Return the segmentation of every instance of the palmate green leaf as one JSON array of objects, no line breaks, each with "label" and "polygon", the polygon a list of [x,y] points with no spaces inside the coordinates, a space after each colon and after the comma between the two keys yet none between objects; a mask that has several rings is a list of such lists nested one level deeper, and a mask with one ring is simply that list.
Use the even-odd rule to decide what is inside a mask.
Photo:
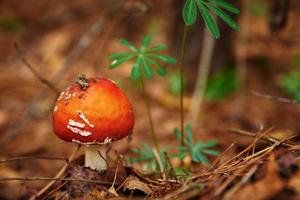
[{"label": "palmate green leaf", "polygon": [[153,70],[150,65],[147,59],[143,58],[141,58],[141,59],[143,63],[143,70],[144,74],[147,79],[151,79],[152,78],[154,74]]},{"label": "palmate green leaf", "polygon": [[119,58],[125,57],[130,55],[134,55],[133,54],[128,52],[123,52],[125,53],[113,53],[107,58],[111,61],[112,61],[116,59],[121,59]]},{"label": "palmate green leaf", "polygon": [[212,2],[216,4],[220,7],[221,7],[230,12],[235,14],[239,14],[240,12],[240,10],[235,6],[234,5],[227,2],[223,0],[209,0]]},{"label": "palmate green leaf", "polygon": [[161,76],[165,76],[167,74],[167,70],[163,67],[156,61],[150,58],[146,57],[144,58],[151,64],[155,65],[157,69],[156,72],[157,70],[157,74]]},{"label": "palmate green leaf", "polygon": [[198,163],[202,163],[206,165],[209,165],[210,163],[210,162],[207,156],[206,156],[200,152],[198,151],[193,150],[192,153],[192,159],[193,161]]},{"label": "palmate green leaf", "polygon": [[211,14],[210,15],[209,11],[205,5],[202,1],[203,0],[197,0],[197,4],[200,11],[202,17],[209,30],[216,39],[220,37],[220,32],[215,20]]},{"label": "palmate green leaf", "polygon": [[138,50],[134,45],[127,40],[123,38],[121,38],[120,41],[120,43],[131,50],[135,52],[139,51]]},{"label": "palmate green leaf", "polygon": [[151,37],[147,35],[147,36],[144,37],[142,41],[141,48],[141,50],[145,50],[150,43],[152,39]]},{"label": "palmate green leaf", "polygon": [[138,80],[141,76],[141,72],[140,65],[136,64],[134,64],[132,69],[131,72],[131,78],[134,80]]},{"label": "palmate green leaf", "polygon": [[156,45],[152,47],[147,49],[146,52],[149,53],[156,51],[163,51],[167,49],[167,45],[161,44],[157,45]]},{"label": "palmate green leaf", "polygon": [[145,54],[151,58],[155,58],[160,60],[168,64],[176,64],[176,59],[170,56],[165,55],[153,54]]},{"label": "palmate green leaf", "polygon": [[173,133],[180,141],[182,139],[182,135],[179,129],[177,128],[176,127],[173,131]]},{"label": "palmate green leaf", "polygon": [[199,150],[212,147],[216,146],[218,143],[217,141],[212,141],[214,140],[207,142],[206,143],[202,142],[201,141],[196,143],[195,145],[195,149],[196,147],[198,151]]},{"label": "palmate green leaf", "polygon": [[186,25],[190,25],[194,23],[196,21],[197,17],[197,8],[195,0],[186,0],[185,5],[184,3],[183,14],[183,18],[184,22]]},{"label": "palmate green leaf", "polygon": [[186,139],[189,145],[190,143],[192,146],[193,142],[193,138],[192,127],[189,125],[191,124],[187,124],[185,127],[186,137]]},{"label": "palmate green leaf", "polygon": [[220,152],[219,154],[219,151],[207,149],[203,149],[202,152],[208,155],[215,156],[219,156]]},{"label": "palmate green leaf", "polygon": [[129,54],[129,55],[121,57],[112,61],[112,62],[109,66],[110,69],[112,69],[124,63],[125,62],[126,62],[131,59],[135,57],[135,55],[131,54]]},{"label": "palmate green leaf", "polygon": [[210,9],[212,11],[218,16],[227,24],[233,29],[236,30],[240,29],[239,28],[238,24],[235,23],[233,19],[219,8],[209,4],[206,4],[209,10]]},{"label": "palmate green leaf", "polygon": [[142,73],[142,68],[143,64],[140,55],[137,59],[136,63],[134,64],[132,69],[131,72],[131,77],[133,80],[137,80],[141,77]]}]

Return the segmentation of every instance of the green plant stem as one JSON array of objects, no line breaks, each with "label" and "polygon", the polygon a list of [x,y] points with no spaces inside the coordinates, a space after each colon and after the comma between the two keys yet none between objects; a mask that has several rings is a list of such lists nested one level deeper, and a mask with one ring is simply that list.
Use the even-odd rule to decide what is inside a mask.
[{"label": "green plant stem", "polygon": [[158,153],[160,149],[159,148],[157,137],[155,130],[155,129],[154,125],[151,111],[149,98],[146,92],[145,85],[145,81],[143,75],[141,78],[141,84],[143,93],[146,103],[147,112],[148,118],[150,124],[152,139],[156,149],[157,149]]},{"label": "green plant stem", "polygon": [[188,26],[186,25],[184,25],[182,41],[181,46],[179,63],[180,67],[180,84],[181,88],[180,97],[180,127],[182,136],[181,139],[181,145],[184,146],[184,140],[185,136],[184,127],[184,99],[183,101],[184,93],[184,63],[186,44],[187,36],[187,32]]}]

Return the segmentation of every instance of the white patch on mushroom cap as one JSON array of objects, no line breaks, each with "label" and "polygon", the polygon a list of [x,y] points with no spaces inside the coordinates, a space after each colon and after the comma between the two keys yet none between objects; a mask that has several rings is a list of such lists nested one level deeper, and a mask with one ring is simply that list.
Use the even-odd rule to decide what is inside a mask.
[{"label": "white patch on mushroom cap", "polygon": [[88,131],[79,129],[80,128],[73,127],[69,125],[67,125],[67,129],[71,130],[71,131],[80,135],[84,137],[86,137],[92,135],[92,133]]},{"label": "white patch on mushroom cap", "polygon": [[86,116],[84,115],[82,111],[78,110],[77,113],[80,118],[89,126],[92,128],[94,128],[94,125],[90,123]]},{"label": "white patch on mushroom cap", "polygon": [[73,126],[80,128],[84,128],[85,126],[85,124],[78,122],[75,121],[71,119],[69,119],[68,125]]}]

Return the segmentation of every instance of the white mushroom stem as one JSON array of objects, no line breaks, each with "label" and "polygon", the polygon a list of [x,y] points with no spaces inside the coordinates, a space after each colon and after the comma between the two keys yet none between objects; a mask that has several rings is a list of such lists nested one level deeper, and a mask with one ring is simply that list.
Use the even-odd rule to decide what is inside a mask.
[{"label": "white mushroom stem", "polygon": [[85,166],[97,171],[101,172],[107,169],[106,154],[106,149],[107,151],[106,145],[87,145],[85,149]]}]

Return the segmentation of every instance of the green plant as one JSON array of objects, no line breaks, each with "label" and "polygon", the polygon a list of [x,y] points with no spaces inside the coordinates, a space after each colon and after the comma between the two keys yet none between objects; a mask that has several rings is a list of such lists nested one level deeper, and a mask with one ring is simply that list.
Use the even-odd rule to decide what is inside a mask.
[{"label": "green plant", "polygon": [[266,2],[254,0],[252,1],[251,1],[249,6],[249,10],[252,15],[265,17],[266,16],[268,15],[268,11]]},{"label": "green plant", "polygon": [[0,15],[0,27],[1,29],[13,32],[21,32],[24,27],[24,25],[20,18],[19,18],[16,16],[10,16],[4,15]]},{"label": "green plant", "polygon": [[182,43],[181,47],[179,63],[181,78],[181,83],[180,106],[180,127],[182,135],[182,139],[181,144],[184,144],[183,138],[185,137],[184,126],[184,113],[183,106],[184,84],[184,58],[186,45],[187,35],[187,26],[191,25],[195,23],[197,19],[197,7],[205,23],[209,30],[215,38],[220,38],[220,32],[216,22],[213,15],[215,14],[219,17],[234,30],[238,30],[239,27],[234,21],[224,10],[234,14],[238,14],[240,12],[238,8],[231,4],[223,0],[186,0],[183,9],[183,18],[185,25],[183,30]]},{"label": "green plant", "polygon": [[285,91],[288,94],[294,99],[298,101],[299,103],[300,99],[300,71],[296,72],[295,71],[293,72],[288,73],[284,75],[283,76],[281,82],[281,86]]},{"label": "green plant", "polygon": [[[180,96],[181,90],[181,85],[180,81],[181,81],[180,73],[179,72],[175,72],[171,74],[170,75],[168,78],[168,89],[171,94],[176,96]],[[184,86],[185,88],[185,84],[184,82]]]},{"label": "green plant", "polygon": [[[154,170],[159,171],[160,169],[159,163],[158,159],[153,150],[148,144],[144,143],[142,143],[140,148],[131,148],[131,151],[138,156],[129,158],[129,160],[131,163],[135,163],[139,162],[139,163],[143,162],[147,163],[147,170],[151,171]],[[167,166],[167,162],[164,155],[167,151],[167,148],[161,148],[157,153],[162,164],[164,168]]]},{"label": "green plant", "polygon": [[212,13],[216,15],[222,19],[225,23],[229,25],[232,29],[237,30],[239,29],[239,27],[234,21],[224,10],[225,10],[231,13],[237,14],[239,13],[239,9],[233,5],[223,0],[186,0],[183,10],[183,18],[186,25],[189,25],[194,24],[197,18],[197,6],[198,8],[200,13],[205,23],[209,30],[215,38],[219,38],[220,36],[220,32],[216,22],[212,14]]},{"label": "green plant", "polygon": [[282,76],[280,80],[280,85],[283,90],[294,99],[299,102],[300,100],[300,55],[298,54],[292,58],[291,63],[292,63],[291,70]]},{"label": "green plant", "polygon": [[[185,128],[186,136],[187,137],[183,138],[184,143],[184,146],[181,145],[177,147],[180,153],[176,156],[181,159],[182,159],[188,155],[190,155],[193,161],[197,163],[201,163],[207,165],[211,164],[207,156],[208,155],[214,156],[218,156],[219,152],[215,150],[209,149],[213,147],[214,147],[219,143],[216,141],[212,141],[204,142],[200,141],[195,143],[193,137],[192,129],[190,125],[186,125]],[[182,140],[182,134],[178,128],[174,128],[174,135],[180,140]]]},{"label": "green plant", "polygon": [[155,46],[148,47],[151,41],[151,36],[145,36],[142,41],[140,48],[135,47],[134,45],[125,39],[120,39],[120,43],[126,47],[131,51],[129,52],[113,53],[107,58],[112,62],[109,66],[110,69],[113,69],[126,62],[134,58],[135,62],[131,71],[131,78],[135,80],[139,79],[144,75],[147,79],[151,79],[154,74],[153,66],[156,70],[157,74],[161,76],[165,76],[167,72],[165,68],[160,64],[160,61],[169,64],[176,64],[176,59],[172,57],[165,55],[159,54],[156,52],[166,50],[167,46],[163,44],[153,45]]},{"label": "green plant", "polygon": [[205,94],[205,98],[208,100],[219,100],[225,97],[238,89],[240,84],[238,78],[234,69],[226,69],[228,70],[223,70],[212,75],[208,80],[206,89]]},{"label": "green plant", "polygon": [[120,43],[126,47],[131,51],[129,52],[113,53],[107,58],[112,62],[109,66],[110,69],[113,69],[130,60],[136,60],[131,71],[131,78],[134,80],[140,80],[143,92],[145,99],[148,117],[151,130],[152,137],[154,144],[159,152],[159,147],[156,134],[154,125],[151,111],[149,98],[146,92],[146,89],[144,77],[148,79],[152,78],[154,74],[153,68],[155,68],[158,75],[165,76],[167,72],[165,68],[159,63],[162,62],[169,64],[176,64],[176,59],[170,56],[160,54],[156,53],[167,49],[167,46],[163,44],[160,44],[149,47],[151,40],[151,36],[145,36],[142,41],[140,48],[135,47],[134,45],[125,39],[120,39]]}]

